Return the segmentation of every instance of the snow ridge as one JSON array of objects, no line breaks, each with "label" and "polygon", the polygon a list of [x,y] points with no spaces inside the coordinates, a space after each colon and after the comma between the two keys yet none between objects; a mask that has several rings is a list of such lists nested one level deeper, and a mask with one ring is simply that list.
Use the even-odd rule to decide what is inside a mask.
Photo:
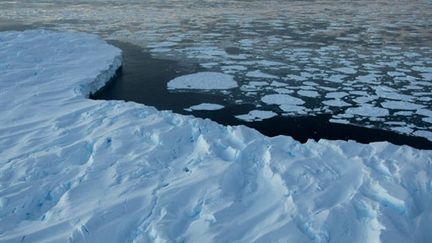
[{"label": "snow ridge", "polygon": [[0,95],[0,227],[0,242],[276,242],[428,242],[432,235],[429,229],[432,222],[432,151],[421,151],[405,146],[395,146],[387,143],[359,144],[352,141],[320,141],[301,144],[286,136],[268,138],[249,128],[222,126],[210,121],[174,114],[131,102],[91,100],[84,98],[110,79],[121,64],[121,51],[93,35],[78,33],[62,33],[41,30],[0,33]]}]

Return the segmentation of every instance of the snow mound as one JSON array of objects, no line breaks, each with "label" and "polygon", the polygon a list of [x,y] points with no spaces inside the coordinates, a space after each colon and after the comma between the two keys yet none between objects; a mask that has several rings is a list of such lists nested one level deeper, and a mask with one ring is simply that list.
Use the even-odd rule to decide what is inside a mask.
[{"label": "snow mound", "polygon": [[174,90],[175,89],[189,89],[210,90],[221,90],[234,88],[239,87],[237,83],[231,75],[221,73],[213,72],[201,72],[192,74],[186,75],[175,78],[167,83],[168,89]]},{"label": "snow mound", "polygon": [[90,100],[85,97],[107,82],[121,64],[121,52],[93,35],[77,33],[61,33],[38,30],[34,31],[0,33],[0,122],[0,242],[428,242],[432,237],[432,151],[421,151],[405,146],[396,146],[386,143],[363,145],[354,142],[330,141],[311,142],[301,144],[286,136],[269,138],[243,126],[236,127],[222,126],[210,121],[158,111],[153,108],[131,102]]}]

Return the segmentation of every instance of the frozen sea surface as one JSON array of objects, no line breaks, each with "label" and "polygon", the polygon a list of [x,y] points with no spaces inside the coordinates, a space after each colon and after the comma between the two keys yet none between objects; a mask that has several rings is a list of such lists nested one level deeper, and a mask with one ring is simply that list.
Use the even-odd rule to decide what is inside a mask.
[{"label": "frozen sea surface", "polygon": [[[99,34],[106,38],[136,44],[149,51],[158,58],[178,60],[201,65],[207,71],[233,75],[239,86],[225,97],[235,104],[254,104],[252,110],[267,104],[261,101],[266,95],[289,94],[304,101],[303,107],[267,107],[276,113],[289,116],[296,115],[334,114],[336,118],[346,111],[346,120],[353,124],[391,130],[408,134],[427,134],[431,133],[430,116],[416,113],[412,115],[402,115],[401,111],[422,108],[432,112],[432,2],[425,0],[401,0],[396,3],[390,0],[366,1],[292,1],[278,0],[270,2],[261,0],[246,1],[228,0],[220,1],[182,0],[169,2],[156,0],[144,1],[83,0],[77,1],[23,1],[0,1],[0,23],[13,21],[20,24],[42,26],[53,29],[86,31]],[[326,96],[336,91],[349,94],[336,100],[326,100]],[[259,82],[283,84],[276,87],[271,85],[261,86],[249,85],[253,82]],[[394,126],[394,122],[403,122],[406,128],[403,132]],[[379,114],[386,114],[376,119],[377,110],[386,109]],[[353,109],[363,112],[351,116]],[[370,106],[372,113],[366,112]]]},{"label": "frozen sea surface", "polygon": [[365,145],[349,142],[323,140],[301,144],[286,136],[270,138],[243,126],[222,126],[210,121],[157,110],[134,102],[90,100],[87,96],[101,87],[113,77],[121,64],[121,51],[95,36],[81,33],[58,33],[38,30],[22,32],[0,32],[0,86],[0,208],[0,242],[7,242],[284,242],[429,242],[432,237],[430,226],[432,222],[432,151],[418,150],[405,146],[397,146],[384,142]]}]

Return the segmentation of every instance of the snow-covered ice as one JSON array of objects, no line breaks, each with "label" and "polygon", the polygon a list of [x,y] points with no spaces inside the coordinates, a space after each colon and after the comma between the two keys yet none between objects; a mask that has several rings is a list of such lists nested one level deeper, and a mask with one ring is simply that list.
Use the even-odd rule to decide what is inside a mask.
[{"label": "snow-covered ice", "polygon": [[223,108],[224,108],[224,106],[217,104],[207,103],[203,103],[201,104],[195,105],[188,108],[187,111],[200,110],[219,110]]},{"label": "snow-covered ice", "polygon": [[249,114],[237,115],[236,118],[238,118],[238,119],[250,122],[255,121],[262,121],[260,120],[268,119],[272,117],[277,116],[277,113],[271,111],[253,110],[248,113]]},{"label": "snow-covered ice", "polygon": [[173,90],[176,89],[189,89],[210,90],[221,90],[230,89],[238,87],[237,83],[231,75],[221,73],[213,72],[200,72],[198,73],[190,74],[181,76],[169,81],[167,85],[169,89]]},{"label": "snow-covered ice", "polygon": [[361,106],[352,108],[348,108],[346,111],[347,114],[357,115],[369,117],[381,117],[385,116],[389,114],[389,112],[388,110],[383,108],[377,107],[368,104],[364,104]]},{"label": "snow-covered ice", "polygon": [[324,104],[329,106],[340,107],[350,106],[350,104],[342,100],[338,99],[330,99],[332,100],[327,100],[323,101]]},{"label": "snow-covered ice", "polygon": [[[396,146],[385,142],[363,145],[355,142],[331,141],[309,142],[301,144],[286,136],[270,138],[243,126],[234,127],[222,126],[210,121],[161,111],[134,102],[90,100],[87,96],[101,87],[110,79],[121,64],[121,52],[93,35],[77,33],[60,33],[38,30],[34,31],[0,33],[0,106],[0,242],[9,242],[393,242],[428,242],[432,237],[430,226],[432,222],[432,151],[423,151],[404,146]],[[273,102],[286,104],[301,103],[286,96],[269,96]]]},{"label": "snow-covered ice", "polygon": [[262,72],[259,70],[253,70],[255,71],[251,71],[247,73],[246,74],[247,77],[256,78],[275,79],[279,78],[278,77],[274,75],[269,74]]},{"label": "snow-covered ice", "polygon": [[269,95],[265,95],[261,100],[265,103],[269,104],[284,105],[301,105],[305,103],[304,101],[298,98],[285,94],[271,94]]},{"label": "snow-covered ice", "polygon": [[319,97],[319,93],[315,91],[305,90],[299,90],[297,93],[301,96],[313,98]]},{"label": "snow-covered ice", "polygon": [[386,102],[382,102],[381,104],[384,108],[400,110],[417,110],[423,108],[425,106],[403,101],[384,101]]}]

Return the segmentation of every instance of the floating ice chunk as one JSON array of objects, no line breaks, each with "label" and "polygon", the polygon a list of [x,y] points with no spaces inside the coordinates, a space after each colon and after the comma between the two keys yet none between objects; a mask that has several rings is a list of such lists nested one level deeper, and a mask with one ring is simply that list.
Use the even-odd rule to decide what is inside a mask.
[{"label": "floating ice chunk", "polygon": [[335,74],[337,75],[332,75],[324,80],[337,83],[341,83],[344,82],[344,78],[348,77],[347,75]]},{"label": "floating ice chunk", "polygon": [[169,41],[163,41],[165,42],[161,42],[156,44],[149,45],[150,48],[166,48],[175,46],[179,43],[175,42]]},{"label": "floating ice chunk", "polygon": [[431,131],[423,130],[417,130],[419,131],[415,131],[413,134],[413,135],[421,137],[424,137],[431,141],[432,141],[432,133]]},{"label": "floating ice chunk", "polygon": [[240,45],[244,47],[252,47],[256,42],[256,40],[248,39],[243,39],[239,41]]},{"label": "floating ice chunk", "polygon": [[412,116],[413,112],[411,111],[400,111],[393,113],[398,116]]},{"label": "floating ice chunk", "polygon": [[378,87],[375,91],[375,92],[377,95],[379,97],[387,99],[398,100],[410,101],[414,98],[412,96],[401,94],[392,89],[390,89],[383,87]]},{"label": "floating ice chunk", "polygon": [[419,66],[416,66],[412,67],[412,69],[419,72],[428,73],[432,73],[432,67]]},{"label": "floating ice chunk", "polygon": [[358,107],[348,108],[345,112],[349,114],[356,115],[370,117],[380,117],[387,116],[389,113],[390,112],[386,109],[366,104],[361,105],[363,106]]},{"label": "floating ice chunk", "polygon": [[339,99],[344,97],[348,95],[348,93],[344,92],[329,92],[331,93],[327,93],[325,97],[328,98],[332,98]]},{"label": "floating ice chunk", "polygon": [[322,102],[324,104],[330,106],[337,107],[341,107],[350,106],[352,105],[348,103],[343,101],[343,100],[338,99],[334,99],[332,100],[326,100]]},{"label": "floating ice chunk", "polygon": [[318,92],[314,91],[306,90],[299,90],[297,93],[302,96],[313,98],[319,97],[320,96]]},{"label": "floating ice chunk", "polygon": [[278,66],[284,66],[287,64],[283,63],[274,61],[266,60],[259,60],[261,61],[257,61],[254,63],[264,66],[269,66],[267,67]]},{"label": "floating ice chunk", "polygon": [[190,47],[182,49],[179,50],[183,52],[187,55],[187,56],[191,58],[204,59],[213,59],[224,58],[228,57],[228,54],[223,50],[217,47],[207,46],[203,46],[199,47]]},{"label": "floating ice chunk", "polygon": [[350,122],[348,120],[344,119],[337,119],[331,118],[329,121],[333,123],[344,124],[349,124]]},{"label": "floating ice chunk", "polygon": [[226,74],[214,72],[198,72],[200,73],[191,74],[178,77],[168,82],[167,86],[169,90],[180,89],[188,89],[209,90],[214,90],[229,89],[238,87],[237,82],[233,78],[233,76]]},{"label": "floating ice chunk", "polygon": [[334,68],[333,70],[337,71],[341,73],[348,74],[353,74],[357,73],[357,70],[351,67],[343,67],[339,68]]},{"label": "floating ice chunk", "polygon": [[277,113],[271,111],[253,110],[247,114],[235,116],[238,119],[250,122],[255,121],[262,121],[260,120],[268,119],[272,117],[277,116]]},{"label": "floating ice chunk", "polygon": [[390,126],[390,129],[394,131],[396,131],[403,134],[411,134],[413,131],[414,130],[406,126]]},{"label": "floating ice chunk", "polygon": [[298,98],[285,94],[271,94],[269,95],[265,95],[261,100],[265,103],[269,104],[284,105],[301,105],[305,103],[304,101]]},{"label": "floating ice chunk", "polygon": [[318,86],[318,84],[314,82],[308,81],[302,83],[303,85],[312,86]]},{"label": "floating ice chunk", "polygon": [[280,105],[279,108],[285,112],[294,113],[306,113],[305,108],[306,107],[296,105],[282,104],[284,105]]},{"label": "floating ice chunk", "polygon": [[252,81],[248,83],[250,84],[248,85],[255,86],[265,86],[269,84],[267,82],[259,81]]},{"label": "floating ice chunk", "polygon": [[374,84],[377,83],[377,76],[373,74],[366,74],[368,75],[359,76],[355,79],[357,80],[364,83]]},{"label": "floating ice chunk", "polygon": [[222,66],[222,70],[227,71],[243,71],[247,70],[247,67],[239,65],[230,65],[226,66]]},{"label": "floating ice chunk", "polygon": [[432,117],[432,110],[426,109],[418,109],[416,112],[416,113],[421,115],[426,116]]},{"label": "floating ice chunk", "polygon": [[[428,73],[420,73],[420,74],[425,80],[432,81],[432,72]],[[429,85],[432,85],[430,82],[429,81]]]},{"label": "floating ice chunk", "polygon": [[152,51],[150,52],[157,53],[166,53],[171,51],[171,49],[169,48],[155,48],[150,50]]},{"label": "floating ice chunk", "polygon": [[361,96],[353,99],[353,101],[359,104],[363,104],[377,99],[378,97],[374,95],[369,95],[367,96]]},{"label": "floating ice chunk", "polygon": [[431,123],[432,125],[432,117],[426,117],[421,119],[424,120],[422,121],[429,123]]},{"label": "floating ice chunk", "polygon": [[256,71],[251,71],[247,73],[246,74],[247,77],[258,78],[271,79],[275,79],[279,78],[277,76],[265,73],[258,70],[254,70]]},{"label": "floating ice chunk", "polygon": [[203,103],[201,104],[189,107],[188,109],[184,109],[188,111],[197,110],[205,110],[209,111],[210,110],[219,110],[223,108],[224,108],[224,106],[217,104],[205,103]]},{"label": "floating ice chunk", "polygon": [[272,90],[276,92],[276,93],[283,94],[289,94],[294,93],[294,91],[289,89],[283,88],[276,88]]},{"label": "floating ice chunk", "polygon": [[291,75],[287,75],[287,78],[290,80],[299,81],[303,81],[307,80],[307,78],[303,76],[301,76],[290,74]]},{"label": "floating ice chunk", "polygon": [[214,67],[218,65],[218,63],[214,62],[210,62],[206,63],[200,63],[200,67],[201,66],[205,68],[210,68]]},{"label": "floating ice chunk", "polygon": [[402,110],[415,110],[423,108],[425,106],[421,105],[403,101],[384,101],[386,102],[382,102],[381,104],[384,108]]},{"label": "floating ice chunk", "polygon": [[272,81],[270,85],[276,87],[283,87],[287,86],[287,84],[280,82],[276,81]]}]

